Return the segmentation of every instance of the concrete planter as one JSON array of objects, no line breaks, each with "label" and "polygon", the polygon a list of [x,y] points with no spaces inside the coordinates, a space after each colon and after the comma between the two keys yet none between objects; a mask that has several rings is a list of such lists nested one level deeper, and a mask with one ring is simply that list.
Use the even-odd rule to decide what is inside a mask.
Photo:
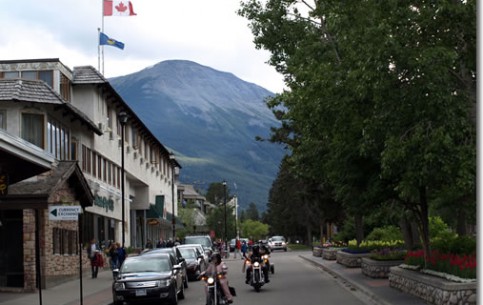
[{"label": "concrete planter", "polygon": [[370,253],[350,253],[340,250],[336,252],[336,257],[337,263],[338,263],[350,268],[356,268],[361,267],[362,262],[362,258],[370,256]]},{"label": "concrete planter", "polygon": [[324,248],[322,254],[322,258],[326,260],[336,260],[337,258],[337,252],[341,249],[339,248]]},{"label": "concrete planter", "polygon": [[313,247],[313,256],[317,257],[321,257],[322,253],[322,248],[320,247]]},{"label": "concrete planter", "polygon": [[388,261],[375,260],[367,257],[363,257],[361,263],[361,272],[366,276],[373,278],[389,278],[390,267],[398,266],[404,262],[403,260],[386,260]]},{"label": "concrete planter", "polygon": [[389,286],[404,292],[418,297],[431,304],[440,305],[454,305],[458,304],[473,305],[477,305],[477,297],[476,292],[477,286],[477,282],[467,283],[459,283],[450,281],[443,278],[422,273],[417,271],[409,270],[398,267],[391,267],[389,275]]}]

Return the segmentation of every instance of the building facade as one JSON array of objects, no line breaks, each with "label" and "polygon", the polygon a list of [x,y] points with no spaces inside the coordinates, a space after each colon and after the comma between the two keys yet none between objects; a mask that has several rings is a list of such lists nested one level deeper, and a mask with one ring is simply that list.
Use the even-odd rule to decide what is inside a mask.
[{"label": "building facade", "polygon": [[[31,216],[39,212],[40,235],[40,261],[56,263],[40,265],[44,287],[57,279],[78,273],[78,264],[72,263],[79,260],[79,255],[83,256],[83,264],[88,265],[84,246],[94,237],[103,247],[112,242],[121,242],[128,248],[142,248],[147,239],[171,238],[176,222],[178,193],[177,182],[181,166],[173,156],[141,121],[103,76],[95,68],[88,66],[69,68],[56,58],[46,59],[0,61],[0,136],[0,155],[16,156],[9,161],[0,162],[0,185],[4,176],[6,189],[0,196],[0,223],[20,225],[23,233],[33,230],[29,227]],[[19,261],[17,254],[32,253],[32,236],[23,234],[15,251],[0,247],[0,287],[14,287],[30,290],[40,283],[32,280],[32,274],[25,260]],[[81,205],[83,212],[79,221],[55,221],[49,219],[48,206],[55,205]],[[14,204],[9,203],[21,197],[28,197],[38,193],[41,188],[45,194],[42,205]],[[10,242],[5,225],[0,225],[0,246]],[[55,184],[55,189],[44,187],[51,177],[61,177]],[[14,262],[16,278],[6,269]],[[20,177],[18,171],[21,165],[26,168],[24,175]]]}]

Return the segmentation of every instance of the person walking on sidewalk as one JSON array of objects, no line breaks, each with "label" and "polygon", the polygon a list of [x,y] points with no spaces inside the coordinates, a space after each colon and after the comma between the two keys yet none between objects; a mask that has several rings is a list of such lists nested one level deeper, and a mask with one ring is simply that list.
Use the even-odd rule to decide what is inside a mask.
[{"label": "person walking on sidewalk", "polygon": [[97,278],[98,270],[98,264],[96,261],[96,253],[99,253],[99,250],[95,238],[93,238],[90,243],[90,244],[87,249],[89,260],[90,258],[91,270],[92,278]]}]

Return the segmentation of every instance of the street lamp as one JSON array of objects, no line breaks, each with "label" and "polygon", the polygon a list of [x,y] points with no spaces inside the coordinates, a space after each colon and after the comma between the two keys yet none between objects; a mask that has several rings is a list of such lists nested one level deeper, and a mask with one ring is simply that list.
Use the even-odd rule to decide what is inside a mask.
[{"label": "street lamp", "polygon": [[175,242],[176,238],[176,228],[175,209],[175,182],[176,168],[174,154],[170,153],[170,158],[172,169],[171,185],[172,197],[172,220],[173,242]]},{"label": "street lamp", "polygon": [[122,247],[124,250],[125,244],[125,179],[124,150],[125,130],[125,126],[128,120],[128,116],[126,112],[122,111],[118,114],[118,119],[121,126],[121,152],[122,150],[121,157],[121,198],[122,220]]},{"label": "street lamp", "polygon": [[226,253],[227,247],[227,206],[226,208],[227,202],[226,185],[226,181],[223,181],[224,193],[224,241],[225,239],[224,247]]}]

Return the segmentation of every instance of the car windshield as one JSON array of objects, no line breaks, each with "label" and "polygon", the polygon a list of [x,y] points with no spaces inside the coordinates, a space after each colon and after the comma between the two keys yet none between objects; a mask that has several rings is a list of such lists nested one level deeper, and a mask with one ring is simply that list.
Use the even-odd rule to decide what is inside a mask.
[{"label": "car windshield", "polygon": [[196,258],[196,254],[194,249],[188,248],[181,248],[180,251],[183,258],[187,259],[191,259]]},{"label": "car windshield", "polygon": [[279,236],[274,236],[273,238],[272,236],[272,241],[285,241],[285,240],[283,237]]},{"label": "car windshield", "polygon": [[171,267],[167,256],[165,257],[158,257],[138,259],[134,259],[130,260],[126,259],[122,266],[121,272],[126,273],[152,272],[167,272],[171,271]]}]

